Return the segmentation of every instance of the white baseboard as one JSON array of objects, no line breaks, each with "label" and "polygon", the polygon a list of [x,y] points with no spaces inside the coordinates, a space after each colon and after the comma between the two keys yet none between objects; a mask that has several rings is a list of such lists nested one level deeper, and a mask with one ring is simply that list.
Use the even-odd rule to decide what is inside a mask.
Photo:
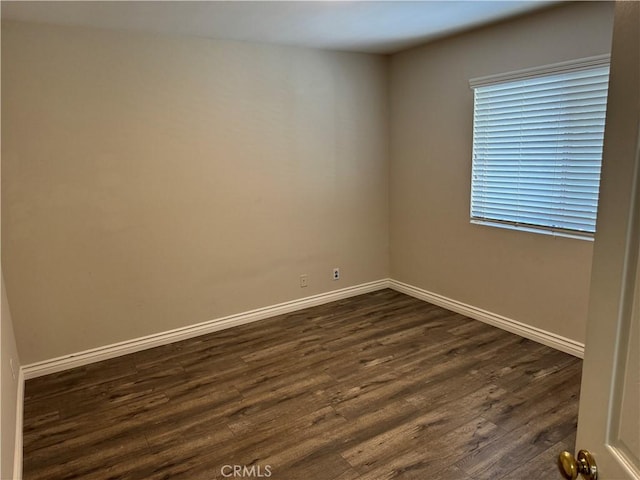
[{"label": "white baseboard", "polygon": [[327,303],[387,288],[391,288],[397,291],[516,334],[580,358],[584,357],[584,344],[517,321],[402,282],[390,279],[380,280],[257,309],[228,316],[189,326],[117,343],[23,366],[21,372],[26,380],[128,354],[233,327]]},{"label": "white baseboard", "polygon": [[18,384],[16,404],[16,418],[15,431],[14,452],[13,475],[13,479],[22,479],[23,441],[23,422],[25,378],[23,369],[21,367],[18,374]]},{"label": "white baseboard", "polygon": [[389,279],[380,280],[278,304],[211,320],[197,324],[100,347],[23,366],[24,378],[26,380],[128,354],[233,327],[327,303],[383,289],[389,288]]},{"label": "white baseboard", "polygon": [[584,344],[575,341],[567,338],[517,321],[449,298],[405,283],[390,279],[389,287],[397,291],[474,319],[502,329],[537,342],[580,358],[584,358]]}]

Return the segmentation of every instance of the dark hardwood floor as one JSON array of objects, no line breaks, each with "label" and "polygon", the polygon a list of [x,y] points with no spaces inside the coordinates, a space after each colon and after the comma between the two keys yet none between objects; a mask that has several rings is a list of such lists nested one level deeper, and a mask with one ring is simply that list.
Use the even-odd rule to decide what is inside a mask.
[{"label": "dark hardwood floor", "polygon": [[554,458],[562,449],[574,450],[581,366],[579,359],[393,291],[384,290],[27,381],[24,410],[24,479],[180,479],[269,478],[279,480],[368,480],[399,479],[442,480],[559,479]]}]

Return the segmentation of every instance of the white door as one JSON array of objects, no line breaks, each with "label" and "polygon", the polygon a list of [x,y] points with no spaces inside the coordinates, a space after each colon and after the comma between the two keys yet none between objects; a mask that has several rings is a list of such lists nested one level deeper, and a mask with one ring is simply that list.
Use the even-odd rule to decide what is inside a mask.
[{"label": "white door", "polygon": [[576,447],[587,450],[593,455],[598,467],[598,480],[640,480],[640,206],[640,1],[619,1],[616,5],[611,64],[607,118],[606,122],[599,210],[592,271],[590,300]]}]

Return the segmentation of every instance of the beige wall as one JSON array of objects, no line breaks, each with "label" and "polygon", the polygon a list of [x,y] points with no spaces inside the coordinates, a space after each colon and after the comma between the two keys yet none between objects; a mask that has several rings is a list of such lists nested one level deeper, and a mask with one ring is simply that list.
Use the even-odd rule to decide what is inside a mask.
[{"label": "beige wall", "polygon": [[[609,52],[613,6],[607,3],[573,3],[433,43],[386,58],[376,56],[166,36],[4,22],[2,32],[2,90],[3,264],[21,357],[25,364],[389,276],[428,290],[579,341],[584,339],[592,243],[468,224],[473,99],[468,79]],[[341,266],[341,281],[329,280],[333,266]],[[310,287],[299,288],[299,274],[308,273]]]},{"label": "beige wall", "polygon": [[[21,358],[25,364],[277,303],[379,279],[388,276],[388,164],[387,59],[377,56],[217,41],[196,38],[148,35],[6,22],[2,29],[2,259]],[[341,279],[335,283],[330,278],[333,266],[341,267]],[[309,274],[309,288],[299,288],[299,274]]]},{"label": "beige wall", "polygon": [[[1,386],[0,405],[1,427],[0,462],[0,479],[14,479],[13,473],[15,448],[15,434],[17,407],[18,381],[18,371],[20,364],[14,335],[13,324],[5,290],[3,278],[0,282],[1,291],[0,342],[0,357],[1,363],[0,379]],[[14,361],[14,371],[12,372],[10,361]]]},{"label": "beige wall", "polygon": [[391,277],[395,279],[578,341],[584,341],[592,252],[592,242],[508,230],[469,224],[469,215],[473,98],[468,79],[606,53],[610,51],[613,3],[570,3],[570,4],[440,41],[392,56],[391,65],[391,145],[390,214]]}]

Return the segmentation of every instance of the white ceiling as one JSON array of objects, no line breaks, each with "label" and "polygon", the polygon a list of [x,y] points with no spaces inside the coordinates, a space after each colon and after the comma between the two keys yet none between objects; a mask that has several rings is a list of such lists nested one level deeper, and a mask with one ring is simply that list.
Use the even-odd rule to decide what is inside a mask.
[{"label": "white ceiling", "polygon": [[2,0],[2,18],[26,21],[202,36],[206,37],[384,54],[391,53],[440,37],[559,2],[551,0],[491,1],[485,0],[411,1],[221,1],[8,1]]}]

